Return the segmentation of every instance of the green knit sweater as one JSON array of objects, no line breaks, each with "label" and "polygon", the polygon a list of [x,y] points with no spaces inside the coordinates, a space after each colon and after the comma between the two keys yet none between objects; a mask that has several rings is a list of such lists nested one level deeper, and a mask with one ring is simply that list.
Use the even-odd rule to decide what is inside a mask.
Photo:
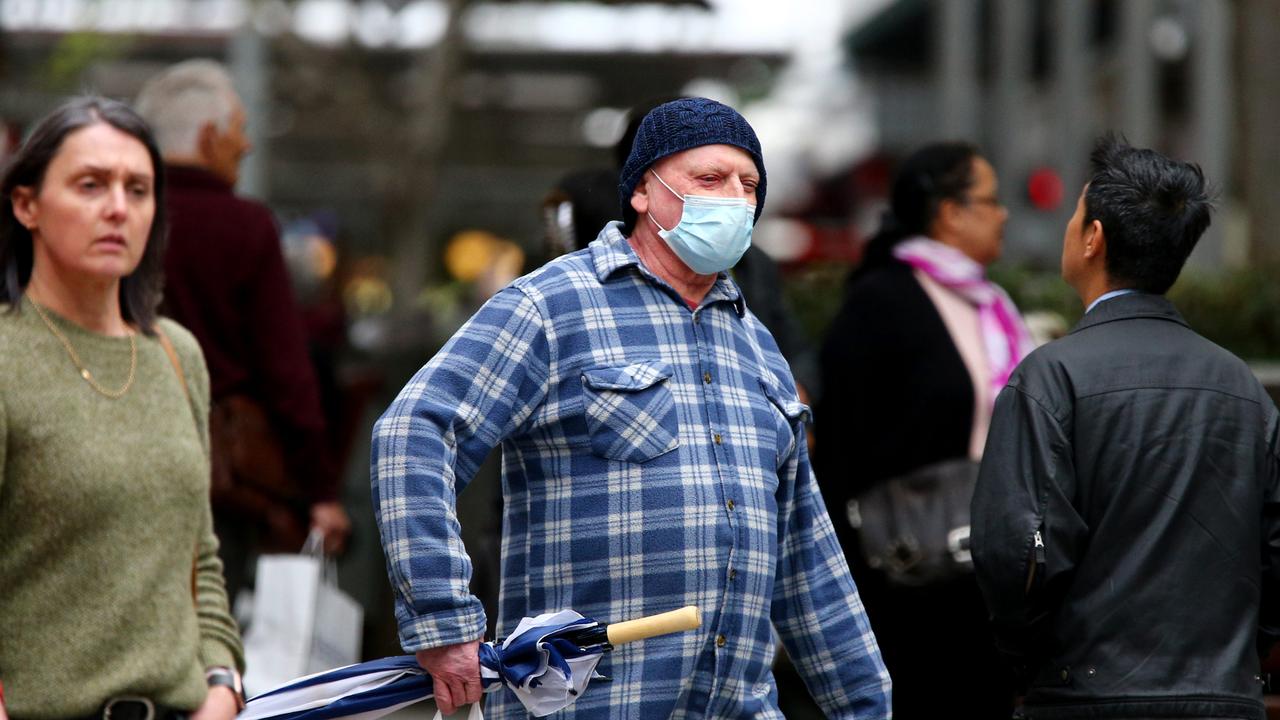
[{"label": "green knit sweater", "polygon": [[[244,665],[237,627],[229,614],[210,511],[207,424],[210,383],[198,344],[186,330],[166,319],[159,324],[176,348],[190,392],[189,404],[175,369],[158,338],[138,335],[136,379],[125,396],[112,400],[97,393],[81,378],[68,353],[26,300],[17,314],[0,304],[0,675],[8,711],[14,720],[83,716],[95,711],[107,698],[124,695],[144,696],[171,707],[195,710],[206,696],[205,668]],[[123,386],[130,366],[130,340],[95,334],[49,312],[50,317],[104,388]],[[192,597],[193,562],[197,573],[196,598]]]}]

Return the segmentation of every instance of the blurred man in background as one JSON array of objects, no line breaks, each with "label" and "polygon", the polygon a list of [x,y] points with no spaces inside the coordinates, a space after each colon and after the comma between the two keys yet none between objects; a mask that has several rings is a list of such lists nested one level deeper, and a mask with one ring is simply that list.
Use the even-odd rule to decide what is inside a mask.
[{"label": "blurred man in background", "polygon": [[147,82],[136,101],[137,109],[153,127],[165,159],[169,182],[170,244],[167,254],[164,311],[191,331],[199,341],[209,366],[213,406],[209,423],[213,465],[212,500],[230,597],[253,575],[246,564],[255,549],[297,551],[312,527],[324,533],[327,552],[341,552],[351,524],[338,500],[339,474],[330,459],[316,379],[307,351],[302,321],[292,292],[274,219],[266,207],[233,194],[241,160],[249,151],[245,110],[225,68],[213,61],[195,60],[175,65]]}]

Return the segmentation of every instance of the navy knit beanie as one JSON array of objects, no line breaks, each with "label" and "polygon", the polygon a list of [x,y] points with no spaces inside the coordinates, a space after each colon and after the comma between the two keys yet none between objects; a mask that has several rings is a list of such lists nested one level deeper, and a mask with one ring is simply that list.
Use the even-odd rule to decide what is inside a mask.
[{"label": "navy knit beanie", "polygon": [[728,106],[706,98],[682,98],[658,106],[648,113],[640,123],[628,158],[622,169],[618,188],[619,200],[626,229],[634,228],[636,213],[629,201],[644,172],[660,159],[696,147],[714,144],[724,144],[741,148],[753,158],[760,175],[756,193],[755,219],[758,220],[764,205],[766,189],[766,173],[760,144],[753,129],[737,111]]}]

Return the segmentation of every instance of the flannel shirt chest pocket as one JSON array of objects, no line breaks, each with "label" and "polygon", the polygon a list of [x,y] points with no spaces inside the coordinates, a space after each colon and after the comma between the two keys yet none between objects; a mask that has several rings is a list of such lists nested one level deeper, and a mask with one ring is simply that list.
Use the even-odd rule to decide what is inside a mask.
[{"label": "flannel shirt chest pocket", "polygon": [[660,361],[649,361],[620,366],[591,368],[582,372],[585,417],[593,453],[602,458],[641,463],[662,455],[678,447],[678,423],[675,403],[667,383],[673,372],[668,364]]},{"label": "flannel shirt chest pocket", "polygon": [[775,465],[780,469],[795,449],[800,426],[809,420],[810,411],[808,407],[785,393],[774,383],[762,377],[758,381],[769,403],[776,437]]}]

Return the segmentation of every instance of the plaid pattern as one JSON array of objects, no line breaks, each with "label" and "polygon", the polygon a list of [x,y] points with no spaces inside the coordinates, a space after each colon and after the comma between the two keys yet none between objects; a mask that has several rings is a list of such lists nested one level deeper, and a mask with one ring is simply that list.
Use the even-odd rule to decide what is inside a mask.
[{"label": "plaid pattern", "polygon": [[[746,308],[735,285],[724,275],[693,313],[667,284],[647,272],[613,223],[588,247],[520,279],[491,299],[404,388],[374,428],[373,494],[397,605],[401,640],[407,651],[476,639],[484,630],[483,610],[467,589],[471,568],[460,539],[454,501],[491,448],[502,443],[505,506],[500,636],[522,617],[569,607],[606,623],[697,604],[704,614],[701,630],[646,640],[606,656],[598,669],[614,681],[595,685],[557,718],[780,718],[771,668],[776,631],[830,718],[888,717],[890,681],[809,467],[800,405],[789,370],[767,331]],[[524,716],[515,700],[499,697],[486,710],[494,718]]]}]

